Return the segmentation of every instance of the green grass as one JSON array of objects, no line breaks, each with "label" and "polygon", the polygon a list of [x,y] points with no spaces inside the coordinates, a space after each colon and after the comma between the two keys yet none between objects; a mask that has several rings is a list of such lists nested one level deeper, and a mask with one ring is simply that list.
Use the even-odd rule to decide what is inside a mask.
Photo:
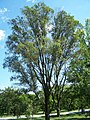
[{"label": "green grass", "polygon": [[[89,118],[85,118],[87,117],[83,114],[84,115],[80,114],[72,114],[68,115],[64,115],[59,117],[54,116],[50,117],[50,120],[90,120],[90,116]],[[43,117],[38,117],[40,118],[35,118],[31,119],[33,118],[27,119],[25,118],[21,119],[17,119],[20,120],[45,120],[45,118]]]},{"label": "green grass", "polygon": [[[58,118],[59,117],[54,117],[50,119],[52,120],[89,120],[84,116],[86,115],[76,114],[72,114],[70,115],[65,115]],[[89,117],[89,119],[90,119],[90,118]]]},{"label": "green grass", "polygon": [[[90,120],[90,113],[89,112],[85,112],[85,114],[82,114],[78,112],[73,112],[71,113],[66,115],[62,115],[59,117],[54,116],[56,115],[52,115],[50,118],[50,120]],[[45,117],[40,117],[34,118],[36,117],[32,118],[28,118],[30,119],[24,118],[20,118],[15,120],[45,120]],[[43,113],[40,112],[39,114],[41,115]],[[11,120],[12,120],[12,119],[11,118]]]}]

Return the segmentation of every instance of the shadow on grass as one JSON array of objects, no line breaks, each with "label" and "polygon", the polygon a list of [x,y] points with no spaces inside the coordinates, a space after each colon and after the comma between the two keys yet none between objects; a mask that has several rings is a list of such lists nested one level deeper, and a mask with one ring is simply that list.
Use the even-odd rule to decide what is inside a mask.
[{"label": "shadow on grass", "polygon": [[[61,118],[55,117],[52,118],[51,116],[51,120],[90,120],[90,118],[72,118],[74,117],[69,118],[65,117],[67,118],[59,117]],[[21,118],[15,120],[45,120],[45,118],[41,117],[37,118],[32,118],[26,119],[28,118]],[[14,119],[10,119],[8,120],[12,120]]]},{"label": "shadow on grass", "polygon": [[[52,115],[50,116],[51,119],[50,120],[90,120],[90,118],[87,118],[87,117],[89,117],[88,115],[87,117],[85,116],[85,114],[82,114],[80,112],[74,112],[74,113],[66,114],[66,115],[60,115],[60,117],[58,117],[56,115]],[[45,117],[29,118],[29,119],[28,118],[19,118],[18,120],[45,120]],[[10,120],[12,120],[11,118]],[[87,113],[87,112],[86,112]],[[86,117],[86,118],[85,117]],[[17,119],[16,120],[17,120]]]},{"label": "shadow on grass", "polygon": [[40,118],[20,118],[15,120],[44,120],[44,118],[42,117],[38,117]]},{"label": "shadow on grass", "polygon": [[[85,114],[81,114],[80,111],[78,114],[77,112],[75,113],[76,112],[65,115],[60,115],[60,117],[55,116],[57,115],[52,115],[51,118],[51,120],[90,120],[90,118],[88,118],[86,117],[85,119]],[[89,116],[88,115],[88,117],[89,117]]]}]

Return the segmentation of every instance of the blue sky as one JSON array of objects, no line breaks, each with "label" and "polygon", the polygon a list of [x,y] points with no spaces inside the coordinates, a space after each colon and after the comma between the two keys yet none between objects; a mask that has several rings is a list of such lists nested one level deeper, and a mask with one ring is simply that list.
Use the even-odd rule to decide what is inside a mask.
[{"label": "blue sky", "polygon": [[90,16],[90,0],[0,0],[0,89],[2,89],[9,86],[12,86],[14,82],[10,82],[10,77],[12,74],[7,70],[9,69],[3,69],[3,66],[2,65],[4,61],[6,48],[5,47],[5,42],[7,39],[7,37],[10,33],[11,32],[10,27],[7,23],[9,19],[15,18],[16,16],[21,15],[21,8],[22,8],[27,5],[30,6],[31,6],[36,3],[41,1],[46,3],[46,5],[50,6],[52,8],[56,11],[60,11],[58,10],[63,9],[67,12],[72,15],[83,24],[85,23],[85,19],[89,18]]}]

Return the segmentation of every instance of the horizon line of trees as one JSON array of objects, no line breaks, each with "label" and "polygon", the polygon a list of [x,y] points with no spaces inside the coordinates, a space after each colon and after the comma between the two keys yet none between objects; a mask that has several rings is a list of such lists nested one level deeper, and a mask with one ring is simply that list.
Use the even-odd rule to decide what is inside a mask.
[{"label": "horizon line of trees", "polygon": [[[45,109],[44,94],[43,90],[39,90],[37,91],[37,95],[35,94],[29,94],[26,89],[14,89],[13,87],[9,87],[2,90],[0,90],[0,116],[8,116],[12,115],[13,116],[17,116],[18,119],[21,116],[19,115],[24,115],[28,118],[33,117],[34,114],[38,114],[40,112],[44,114],[45,113]],[[85,88],[82,89],[75,85],[73,86],[74,85],[68,86],[70,85],[66,85],[64,89],[63,96],[62,95],[60,110],[63,111],[81,110],[82,115],[85,111],[85,109],[89,109],[90,107],[90,100],[89,102],[90,96],[90,89],[89,87],[87,91],[85,91]],[[50,113],[54,112],[52,111],[56,112],[56,108],[54,100],[57,101],[57,99],[55,99],[53,100],[52,94],[50,97]],[[87,93],[88,90],[88,95]]]}]

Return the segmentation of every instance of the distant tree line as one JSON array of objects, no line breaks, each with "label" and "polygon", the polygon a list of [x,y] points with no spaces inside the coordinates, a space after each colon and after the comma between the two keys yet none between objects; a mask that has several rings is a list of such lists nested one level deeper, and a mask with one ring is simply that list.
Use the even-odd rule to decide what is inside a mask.
[{"label": "distant tree line", "polygon": [[[29,94],[27,93],[26,95],[25,91],[22,91],[25,89],[17,89],[17,90],[13,88],[12,88],[9,87],[4,90],[0,90],[0,116],[8,116],[12,115],[13,116],[17,116],[17,119],[20,115],[24,115],[28,118],[33,117],[34,114],[38,114],[38,112],[44,113],[45,112],[45,108],[44,95],[43,91],[41,90],[37,92],[37,95],[33,94]],[[60,110],[70,111],[73,110],[77,110],[75,109],[81,110],[81,113],[84,113],[84,109],[86,109],[90,108],[90,100],[89,102],[90,96],[90,89],[89,87],[87,91],[84,89],[86,89],[85,87],[81,89],[79,86],[74,85],[70,86],[65,86],[65,88],[63,92],[63,97],[62,95]],[[53,102],[58,100],[56,99],[53,100],[52,96],[50,96],[50,113],[52,113],[52,111],[56,112],[56,108],[55,103],[56,102]]]}]

